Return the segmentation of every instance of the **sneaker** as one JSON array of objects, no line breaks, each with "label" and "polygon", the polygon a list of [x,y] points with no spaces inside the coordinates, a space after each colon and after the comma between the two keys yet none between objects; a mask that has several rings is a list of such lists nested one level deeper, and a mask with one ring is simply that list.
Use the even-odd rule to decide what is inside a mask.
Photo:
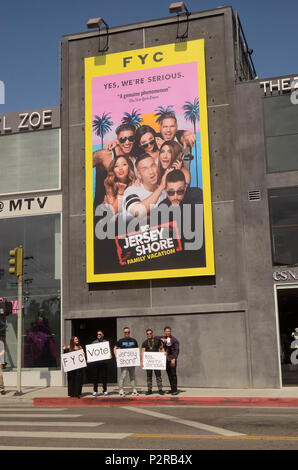
[{"label": "sneaker", "polygon": [[2,395],[5,395],[6,393],[5,389],[4,391],[3,389],[1,392]]},{"label": "sneaker", "polygon": [[178,391],[174,391],[170,393],[172,394],[170,395],[178,395]]},{"label": "sneaker", "polygon": [[134,392],[133,390],[132,396],[139,396],[138,392],[135,390]]},{"label": "sneaker", "polygon": [[151,395],[152,394],[152,390],[148,390],[146,393],[146,395]]},{"label": "sneaker", "polygon": [[108,392],[106,391],[104,391],[103,394],[104,396],[108,396]]},{"label": "sneaker", "polygon": [[164,395],[164,391],[163,390],[159,390],[159,392],[157,392],[161,395]]},{"label": "sneaker", "polygon": [[119,395],[121,396],[125,396],[125,394],[123,390],[120,390]]},{"label": "sneaker", "polygon": [[97,392],[93,392],[92,396],[95,397],[99,396],[98,395]]}]

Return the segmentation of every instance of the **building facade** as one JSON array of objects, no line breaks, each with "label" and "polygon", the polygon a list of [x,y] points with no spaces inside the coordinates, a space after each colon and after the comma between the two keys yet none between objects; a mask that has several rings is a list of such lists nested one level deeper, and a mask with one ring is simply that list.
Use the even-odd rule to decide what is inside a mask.
[{"label": "building facade", "polygon": [[[141,344],[149,326],[158,336],[166,325],[172,326],[173,335],[179,339],[181,350],[178,361],[179,387],[276,388],[295,382],[296,366],[291,358],[291,334],[296,326],[296,310],[298,290],[297,252],[295,242],[298,187],[298,166],[296,162],[298,108],[294,103],[292,83],[296,77],[257,79],[238,16],[229,6],[193,14],[177,22],[177,16],[114,28],[65,36],[62,40],[62,77],[61,118],[51,129],[23,131],[19,137],[36,136],[35,148],[45,148],[44,169],[28,159],[28,168],[35,167],[35,172],[20,172],[20,186],[8,182],[0,192],[14,217],[2,212],[0,219],[5,235],[1,240],[1,297],[13,298],[6,268],[8,250],[27,240],[32,246],[25,247],[28,265],[39,259],[37,286],[29,269],[25,277],[24,313],[25,337],[34,338],[34,322],[46,318],[50,324],[55,353],[56,364],[27,363],[29,384],[62,384],[64,379],[59,356],[61,342],[67,344],[71,335],[77,335],[83,344],[90,344],[96,337],[96,329],[101,328],[113,344],[122,334],[123,328],[129,326],[133,337]],[[98,68],[105,67],[109,57],[126,57],[128,66],[137,50],[143,61],[153,50],[158,61],[169,44],[185,58],[191,42],[203,39],[210,184],[214,270],[196,275],[180,274],[179,265],[168,275],[145,274],[138,279],[87,280],[87,271],[90,258],[88,235],[88,142],[86,60],[93,61]],[[3,127],[0,137],[1,158],[12,172],[21,165],[12,158],[23,153],[17,145],[18,132],[3,130],[10,126],[8,117],[0,116]],[[6,335],[9,351],[14,348],[11,336],[16,315],[9,315]],[[48,215],[41,215],[41,207],[50,196],[57,199]],[[39,143],[38,136],[55,132],[55,145]],[[114,358],[110,365],[110,382],[117,382],[117,369]],[[137,384],[146,385],[145,373],[140,368],[137,372]],[[6,370],[5,379],[13,381],[13,372]],[[27,212],[15,215],[22,203]],[[30,217],[30,210],[36,206],[39,212]],[[31,116],[32,124],[38,123],[38,116]],[[61,153],[58,145],[61,126]],[[9,138],[13,142],[8,156]],[[200,100],[202,121],[204,106]],[[47,242],[47,249],[37,248]],[[12,359],[10,363],[12,371],[15,365]]]}]

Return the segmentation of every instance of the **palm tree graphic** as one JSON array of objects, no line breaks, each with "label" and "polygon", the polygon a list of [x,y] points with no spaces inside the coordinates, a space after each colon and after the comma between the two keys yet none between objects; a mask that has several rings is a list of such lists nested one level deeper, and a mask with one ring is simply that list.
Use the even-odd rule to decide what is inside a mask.
[{"label": "palm tree graphic", "polygon": [[[198,98],[196,97],[192,104],[190,101],[186,101],[184,107],[183,105],[184,112],[185,110],[184,117],[187,121],[191,121],[194,127],[194,134],[196,134],[196,121],[199,121],[200,117],[199,102]],[[194,146],[195,150],[196,172],[196,181],[198,187],[198,172],[197,151],[197,146],[196,142]]]},{"label": "palm tree graphic", "polygon": [[158,111],[153,115],[157,117],[156,122],[159,123],[160,123],[163,116],[167,113],[173,113],[174,115],[173,105],[170,105],[165,108],[163,106],[159,106],[155,111]]},{"label": "palm tree graphic", "polygon": [[101,117],[97,115],[95,115],[95,119],[93,121],[92,126],[96,135],[101,137],[101,143],[103,149],[103,139],[105,135],[106,134],[112,130],[113,123],[110,119],[111,117],[110,113],[103,113]]},{"label": "palm tree graphic", "polygon": [[140,126],[143,121],[143,120],[141,117],[141,113],[139,112],[140,110],[133,109],[131,113],[126,112],[125,111],[124,116],[121,121],[122,124],[131,124],[135,126],[137,128]]}]

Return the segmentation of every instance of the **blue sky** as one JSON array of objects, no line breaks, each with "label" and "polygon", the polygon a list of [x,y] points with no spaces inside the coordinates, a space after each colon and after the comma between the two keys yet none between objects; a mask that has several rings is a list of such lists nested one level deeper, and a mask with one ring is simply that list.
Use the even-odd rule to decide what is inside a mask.
[{"label": "blue sky", "polygon": [[[15,111],[54,106],[59,104],[59,43],[63,35],[87,31],[86,24],[89,18],[102,16],[110,27],[169,16],[168,7],[172,0],[129,0],[125,2],[121,0],[52,0],[48,2],[43,0],[22,0],[6,1],[2,0],[0,11],[0,38],[1,42],[0,65],[0,79],[5,85],[5,104],[0,104],[0,114]],[[275,0],[232,0],[226,3],[221,0],[185,0],[188,10],[195,12],[229,5],[238,11],[249,46],[254,49],[253,60],[259,78],[298,73],[297,52],[297,35],[298,1],[294,0],[283,2]]]}]

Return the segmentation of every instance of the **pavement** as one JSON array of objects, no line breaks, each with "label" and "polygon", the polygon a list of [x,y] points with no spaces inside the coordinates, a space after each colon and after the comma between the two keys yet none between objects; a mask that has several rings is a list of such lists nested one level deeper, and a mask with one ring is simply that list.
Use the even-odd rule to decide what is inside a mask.
[{"label": "pavement", "polygon": [[0,405],[25,404],[31,404],[35,406],[154,406],[231,406],[298,407],[298,387],[293,386],[285,387],[278,389],[233,389],[211,388],[188,388],[180,387],[178,395],[174,396],[166,392],[163,396],[154,391],[152,395],[146,396],[146,387],[138,387],[139,396],[134,398],[131,394],[131,390],[127,388],[125,397],[120,397],[118,393],[118,388],[116,384],[108,386],[108,397],[101,394],[97,398],[92,397],[93,390],[92,385],[84,385],[81,398],[71,398],[67,396],[67,387],[62,386],[52,387],[22,387],[22,393],[16,395],[16,389],[12,387],[6,387],[6,395],[0,395]]}]

